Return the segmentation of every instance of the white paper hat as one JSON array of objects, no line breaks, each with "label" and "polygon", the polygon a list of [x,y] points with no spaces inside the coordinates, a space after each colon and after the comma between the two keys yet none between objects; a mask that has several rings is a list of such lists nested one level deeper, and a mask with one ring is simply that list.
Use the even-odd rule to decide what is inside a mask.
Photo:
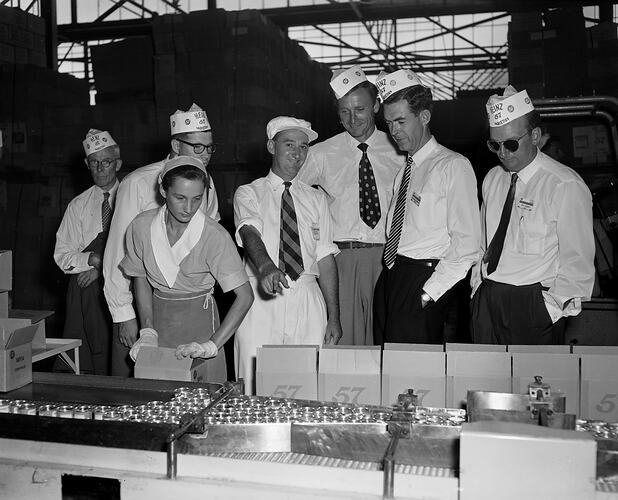
[{"label": "white paper hat", "polygon": [[311,127],[311,123],[305,120],[286,116],[280,116],[271,120],[267,125],[267,136],[269,140],[273,139],[277,133],[286,130],[299,130],[307,134],[310,143],[318,138],[318,134]]},{"label": "white paper hat", "polygon": [[211,127],[205,111],[197,105],[194,102],[187,112],[178,110],[170,116],[171,135],[190,132],[201,132],[210,131]]},{"label": "white paper hat", "polygon": [[206,173],[206,168],[203,163],[199,158],[188,156],[180,155],[165,161],[164,166],[159,175],[158,179],[160,184],[163,178],[169,171],[182,166],[188,165],[193,166],[197,168]]},{"label": "white paper hat", "polygon": [[85,139],[83,142],[83,146],[86,156],[90,155],[111,146],[117,145],[117,144],[108,132],[95,129],[90,129],[86,135]]},{"label": "white paper hat", "polygon": [[330,82],[330,85],[334,92],[337,99],[341,99],[343,97],[356,86],[363,82],[368,81],[364,72],[360,66],[357,65],[344,70],[337,70],[333,71],[333,75]]},{"label": "white paper hat", "polygon": [[415,73],[408,69],[402,69],[391,73],[381,72],[378,76],[376,83],[380,99],[383,102],[389,97],[395,93],[406,88],[418,85],[424,86],[421,80]]},{"label": "white paper hat", "polygon": [[534,109],[532,102],[528,95],[526,89],[519,92],[512,86],[508,85],[505,89],[502,96],[495,94],[488,99],[486,106],[490,127],[499,127],[508,123],[526,114]]}]

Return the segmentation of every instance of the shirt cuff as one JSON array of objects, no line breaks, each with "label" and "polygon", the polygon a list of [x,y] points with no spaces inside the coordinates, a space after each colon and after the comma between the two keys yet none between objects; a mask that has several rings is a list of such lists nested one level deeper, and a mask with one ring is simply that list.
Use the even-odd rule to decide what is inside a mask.
[{"label": "shirt cuff", "polygon": [[78,274],[95,268],[88,264],[88,260],[92,252],[82,252],[75,255],[72,261],[72,266],[62,271],[66,274]]},{"label": "shirt cuff", "polygon": [[247,218],[240,222],[236,230],[235,235],[236,244],[241,248],[244,248],[243,245],[242,239],[240,235],[240,230],[245,226],[249,225],[257,230],[261,237],[263,232],[262,229],[262,223],[259,219],[255,218]]},{"label": "shirt cuff", "polygon": [[442,285],[436,281],[431,281],[431,276],[430,279],[424,284],[422,289],[426,293],[431,297],[434,302],[437,302],[442,295],[449,289],[445,289]]},{"label": "shirt cuff", "polygon": [[316,252],[316,262],[318,262],[323,258],[329,255],[337,256],[340,252],[338,246],[333,243],[324,245],[317,247]]},{"label": "shirt cuff", "polygon": [[123,306],[117,307],[109,307],[110,312],[112,319],[114,323],[120,323],[128,321],[136,318],[136,316],[133,308],[131,304]]}]

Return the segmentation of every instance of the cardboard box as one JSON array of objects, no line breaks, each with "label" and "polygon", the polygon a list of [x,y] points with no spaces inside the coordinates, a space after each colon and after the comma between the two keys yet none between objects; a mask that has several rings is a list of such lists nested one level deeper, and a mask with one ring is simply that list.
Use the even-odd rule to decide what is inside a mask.
[{"label": "cardboard box", "polygon": [[134,369],[134,374],[135,378],[141,378],[163,380],[172,380],[196,382],[208,382],[208,360],[204,359],[194,359],[186,358],[178,360],[175,355],[176,348],[169,348],[145,346],[139,350]]},{"label": "cardboard box", "polygon": [[301,399],[317,400],[318,394],[317,359],[318,346],[284,345],[265,345],[257,349],[256,368],[256,395],[261,396],[266,396]]},{"label": "cardboard box", "polygon": [[12,290],[12,252],[9,250],[0,250],[0,290]]},{"label": "cardboard box", "polygon": [[610,354],[581,354],[581,418],[618,422],[618,356]]},{"label": "cardboard box", "polygon": [[7,291],[0,291],[0,318],[7,318],[8,316],[9,297],[8,296],[9,292]]},{"label": "cardboard box", "polygon": [[5,325],[0,325],[0,392],[6,392],[23,386],[32,382],[32,356],[31,343],[37,329],[34,325],[22,327],[13,327]]},{"label": "cardboard box", "polygon": [[383,350],[382,377],[382,396],[381,405],[390,406],[397,404],[398,395],[405,392],[409,389],[414,389],[414,393],[418,396],[418,404],[427,407],[444,407],[446,403],[446,356],[442,345],[428,344],[408,344],[386,343]]},{"label": "cardboard box", "polygon": [[549,384],[553,393],[560,392],[566,396],[566,413],[579,415],[580,394],[579,389],[579,360],[577,355],[562,353],[512,353],[513,379],[513,393],[528,394],[528,385],[534,381],[534,377],[538,375],[543,376],[543,382]]},{"label": "cardboard box", "polygon": [[550,353],[569,354],[571,351],[571,345],[507,345],[507,352],[516,353]]},{"label": "cardboard box", "polygon": [[446,407],[460,408],[466,403],[468,390],[476,390],[498,392],[511,392],[511,362],[510,357],[506,350],[506,346],[500,345],[468,344],[452,344],[446,343]]},{"label": "cardboard box", "polygon": [[[532,497],[542,499],[594,500],[597,496],[595,491],[597,446],[593,436],[586,433],[509,422],[482,421],[463,424],[460,442],[460,475],[459,500],[518,500]],[[541,471],[539,464],[543,464]]]},{"label": "cardboard box", "polygon": [[380,368],[381,348],[377,346],[323,346],[319,351],[318,400],[342,403],[379,405],[381,400],[381,383]]},{"label": "cardboard box", "polygon": [[573,354],[590,354],[613,355],[618,355],[618,346],[573,346]]},{"label": "cardboard box", "polygon": [[37,325],[37,332],[32,342],[32,351],[42,350],[46,348],[46,334],[45,319],[54,314],[54,311],[40,310],[31,310],[9,309],[8,320],[10,320],[10,324],[17,326]]}]

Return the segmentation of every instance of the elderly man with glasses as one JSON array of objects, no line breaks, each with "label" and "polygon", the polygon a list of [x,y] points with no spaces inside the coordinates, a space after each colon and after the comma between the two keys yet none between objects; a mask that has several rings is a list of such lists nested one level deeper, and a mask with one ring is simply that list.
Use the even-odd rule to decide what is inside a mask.
[{"label": "elderly man with glasses", "polygon": [[101,274],[102,261],[118,186],[117,173],[122,165],[119,146],[108,132],[90,129],[83,143],[86,157],[84,161],[95,184],[73,199],[68,205],[57,233],[54,254],[55,261],[61,270],[70,277],[66,300],[67,304],[65,325],[63,334],[64,338],[77,338],[83,340],[80,355],[82,372],[99,375],[109,375],[110,347],[112,321],[103,296],[103,282]]},{"label": "elderly man with glasses", "polygon": [[[170,116],[171,136],[171,150],[168,158],[140,168],[130,173],[121,183],[118,192],[117,207],[112,220],[109,238],[104,258],[105,295],[114,324],[111,355],[112,361],[112,375],[131,376],[132,364],[129,358],[129,350],[137,339],[139,329],[133,305],[129,282],[118,267],[125,255],[124,240],[127,228],[135,216],[147,210],[160,207],[163,202],[158,189],[158,177],[168,159],[180,156],[189,156],[199,158],[206,168],[215,150],[212,131],[206,112],[194,103],[187,112],[178,110]],[[207,172],[206,190],[201,209],[205,214],[216,221],[219,220],[217,196],[212,178]]]},{"label": "elderly man with glasses", "polygon": [[594,261],[595,247],[592,226],[592,202],[590,190],[576,172],[546,155],[539,148],[542,134],[539,113],[534,107],[526,91],[518,92],[509,85],[501,96],[493,95],[486,105],[490,128],[490,138],[487,142],[488,148],[497,155],[501,163],[490,171],[483,181],[481,219],[483,231],[482,258],[473,268],[471,280],[472,290],[472,335],[474,343],[523,344],[559,344],[564,342],[565,317],[580,314],[582,300],[589,300],[594,282]]}]

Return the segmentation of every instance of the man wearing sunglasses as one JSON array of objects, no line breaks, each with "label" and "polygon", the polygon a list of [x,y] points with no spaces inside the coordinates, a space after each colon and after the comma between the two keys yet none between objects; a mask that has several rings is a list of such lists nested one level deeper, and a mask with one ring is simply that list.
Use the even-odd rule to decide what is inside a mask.
[{"label": "man wearing sunglasses", "polygon": [[502,164],[491,169],[483,181],[481,214],[483,234],[482,257],[472,271],[472,336],[475,343],[521,344],[559,344],[564,342],[565,317],[580,314],[582,300],[589,300],[594,282],[594,239],[592,229],[592,202],[590,190],[576,172],[546,155],[539,150],[542,135],[539,113],[534,107],[526,91],[518,92],[509,85],[501,96],[493,95],[486,105],[490,128],[490,138],[487,142],[488,148],[497,155]]},{"label": "man wearing sunglasses", "polygon": [[[158,177],[164,166],[166,160],[181,155],[199,158],[207,167],[215,148],[212,131],[205,111],[194,103],[187,112],[178,110],[170,116],[171,136],[171,151],[166,159],[140,168],[127,175],[120,184],[116,205],[104,258],[105,295],[114,323],[111,357],[112,361],[112,375],[130,376],[133,364],[129,357],[129,350],[136,340],[139,330],[134,309],[132,305],[133,298],[129,286],[129,282],[122,273],[118,266],[125,255],[124,243],[125,233],[127,228],[136,215],[147,210],[161,206],[163,202],[158,189]],[[208,175],[207,189],[200,209],[208,216],[217,221],[219,220],[218,203],[212,176]]]},{"label": "man wearing sunglasses", "polygon": [[433,105],[431,89],[424,85],[415,73],[409,70],[399,70],[389,74],[381,73],[376,82],[384,107],[384,118],[391,134],[401,151],[407,153],[407,159],[394,181],[395,192],[388,212],[386,241],[384,255],[384,267],[376,285],[374,301],[374,336],[377,345],[387,342],[420,343],[443,343],[446,312],[454,299],[453,285],[464,279],[477,258],[480,241],[480,227],[476,178],[470,162],[463,156],[446,148],[437,142],[429,128]]},{"label": "man wearing sunglasses", "polygon": [[112,330],[112,321],[103,295],[102,262],[118,186],[117,173],[121,167],[120,148],[108,132],[90,129],[83,142],[86,157],[84,161],[95,184],[73,199],[68,205],[57,233],[54,254],[54,260],[62,271],[70,276],[66,299],[66,316],[63,334],[64,338],[75,338],[83,340],[80,352],[81,370],[86,374],[109,375],[110,345]]}]

